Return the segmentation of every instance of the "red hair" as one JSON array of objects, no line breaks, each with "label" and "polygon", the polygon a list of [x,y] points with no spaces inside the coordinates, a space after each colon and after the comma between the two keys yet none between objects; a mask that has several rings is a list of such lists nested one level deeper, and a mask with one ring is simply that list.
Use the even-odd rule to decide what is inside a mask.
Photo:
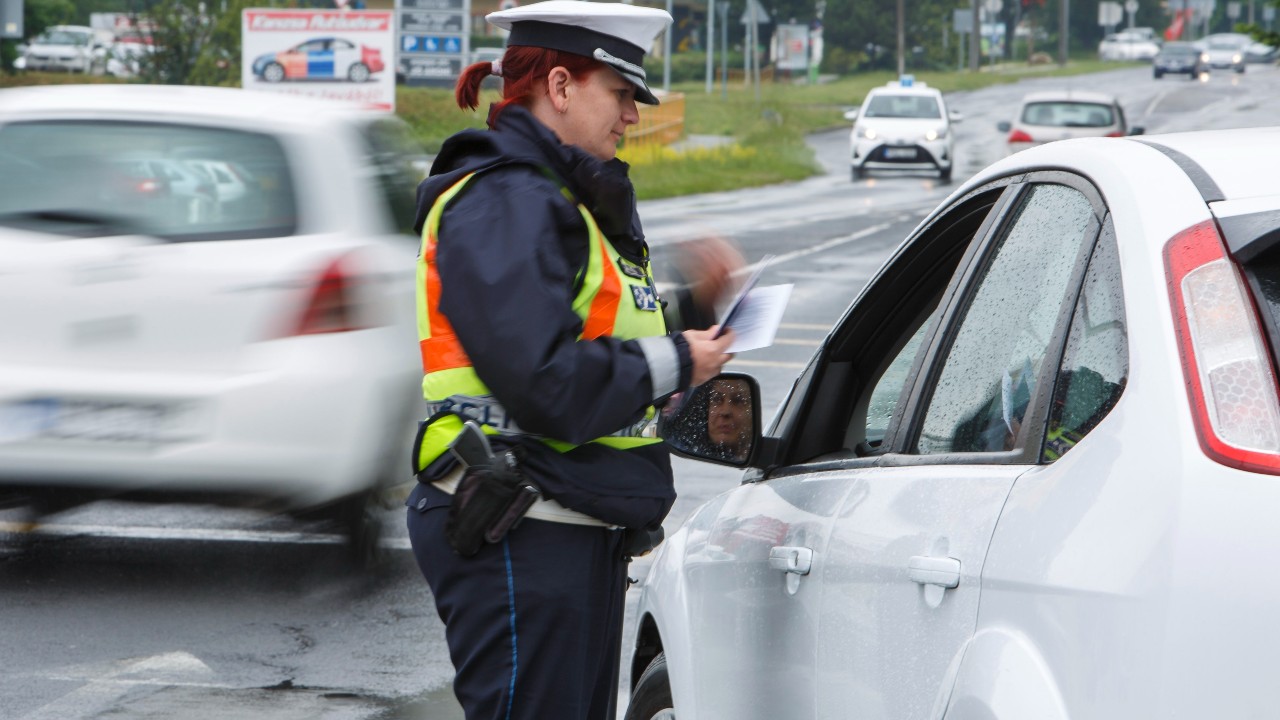
[{"label": "red hair", "polygon": [[[581,55],[539,47],[523,46],[509,46],[500,60],[503,98],[490,113],[490,122],[508,105],[517,104],[529,107],[540,88],[540,82],[547,78],[551,70],[558,66],[566,68],[574,80],[581,81],[593,72],[604,67],[603,63]],[[455,98],[460,108],[474,110],[478,107],[481,82],[492,73],[492,62],[478,62],[465,68],[459,78],[455,90]]]}]

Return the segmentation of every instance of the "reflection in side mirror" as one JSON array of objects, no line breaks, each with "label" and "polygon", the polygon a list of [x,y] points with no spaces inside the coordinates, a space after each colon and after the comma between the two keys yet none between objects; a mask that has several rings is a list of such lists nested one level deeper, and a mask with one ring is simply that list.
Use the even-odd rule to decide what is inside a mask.
[{"label": "reflection in side mirror", "polygon": [[950,123],[957,123],[962,122],[964,118],[963,114],[957,111],[949,111],[948,115]]},{"label": "reflection in side mirror", "polygon": [[1129,135],[1134,136],[1143,135],[1145,131],[1145,128],[1141,126],[1137,126],[1130,128]]},{"label": "reflection in side mirror", "polygon": [[663,410],[659,419],[658,432],[674,452],[684,456],[743,468],[749,464],[760,436],[759,388],[755,379],[744,374],[724,373],[689,391],[680,399],[673,398]]},{"label": "reflection in side mirror", "polygon": [[858,109],[854,109],[845,112],[843,116],[847,120],[852,121],[856,120],[858,115],[859,111]]},{"label": "reflection in side mirror", "polygon": [[999,132],[1006,133],[1012,129],[1012,124],[1008,121],[1001,121],[997,123],[997,128]]}]

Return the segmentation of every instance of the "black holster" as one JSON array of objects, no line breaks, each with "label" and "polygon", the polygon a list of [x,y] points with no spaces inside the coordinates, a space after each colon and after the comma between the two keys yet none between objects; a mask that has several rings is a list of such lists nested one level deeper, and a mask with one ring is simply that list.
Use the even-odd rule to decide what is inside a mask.
[{"label": "black holster", "polygon": [[466,468],[451,501],[446,521],[445,530],[449,543],[460,556],[467,557],[475,555],[485,543],[498,543],[517,524],[540,495],[539,487],[521,477],[513,462]]}]

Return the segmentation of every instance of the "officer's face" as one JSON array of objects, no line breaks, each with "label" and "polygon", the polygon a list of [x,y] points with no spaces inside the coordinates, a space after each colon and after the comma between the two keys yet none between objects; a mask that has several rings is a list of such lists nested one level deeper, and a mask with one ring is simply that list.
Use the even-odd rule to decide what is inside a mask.
[{"label": "officer's face", "polygon": [[627,126],[637,123],[639,118],[635,100],[635,86],[611,69],[603,68],[592,73],[581,82],[573,81],[560,132],[562,141],[579,146],[594,156],[604,161],[612,160],[616,155],[617,147]]}]

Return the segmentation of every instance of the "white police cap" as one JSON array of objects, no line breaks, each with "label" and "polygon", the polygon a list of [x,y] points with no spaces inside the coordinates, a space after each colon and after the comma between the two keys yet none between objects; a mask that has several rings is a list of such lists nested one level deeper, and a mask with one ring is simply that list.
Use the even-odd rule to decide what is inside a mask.
[{"label": "white police cap", "polygon": [[562,51],[593,58],[611,67],[636,86],[636,101],[656,106],[659,102],[646,84],[646,75],[642,65],[643,57],[658,35],[672,23],[672,17],[664,10],[611,2],[589,2],[582,0],[547,0],[489,14],[485,18],[492,25],[509,31],[508,46],[533,46]]}]

